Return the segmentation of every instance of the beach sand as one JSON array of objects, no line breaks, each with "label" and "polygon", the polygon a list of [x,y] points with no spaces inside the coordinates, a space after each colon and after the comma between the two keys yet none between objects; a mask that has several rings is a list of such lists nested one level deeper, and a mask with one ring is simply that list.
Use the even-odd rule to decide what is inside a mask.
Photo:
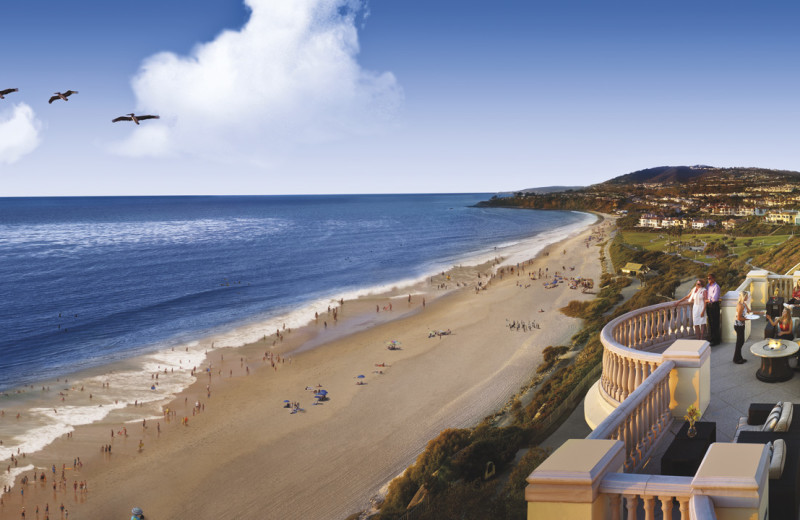
[{"label": "beach sand", "polygon": [[[530,281],[527,275],[539,269],[600,280],[599,252],[596,240],[587,248],[585,241],[595,228],[611,226],[608,218],[573,237],[550,246],[520,272],[494,276],[487,290],[475,291],[476,282],[488,283],[492,264],[459,268],[389,296],[367,297],[343,303],[336,322],[327,313],[308,326],[288,333],[273,349],[272,338],[237,349],[217,348],[210,351],[211,377],[201,366],[197,381],[167,406],[176,414],[168,420],[155,408],[145,430],[139,422],[124,424],[129,436],[109,435],[123,427],[111,414],[102,422],[77,428],[70,438],[61,438],[42,451],[19,460],[20,467],[33,463],[38,473],[55,463],[59,477],[64,463],[68,490],[53,490],[54,473],[47,468],[47,483],[16,484],[12,492],[3,496],[0,518],[19,518],[23,505],[31,519],[38,504],[41,518],[48,502],[52,519],[61,518],[58,507],[62,502],[73,519],[127,518],[133,505],[143,508],[148,519],[216,518],[269,519],[340,519],[369,506],[370,499],[406,468],[442,429],[472,426],[501,409],[534,374],[546,346],[567,344],[581,323],[557,311],[570,301],[594,297],[563,285],[547,290],[541,280]],[[507,321],[537,322],[541,328],[525,332],[508,330]],[[321,383],[331,399],[315,406],[311,389]],[[275,367],[263,359],[267,351],[283,356]],[[301,411],[292,415],[282,401],[300,402]],[[87,481],[88,493],[73,492],[74,482]],[[429,339],[429,330],[448,330],[453,334]],[[400,341],[400,350],[386,350],[389,340]],[[112,444],[112,454],[100,451],[105,444]],[[448,290],[436,289],[440,283],[448,283]],[[83,464],[73,469],[77,456]],[[195,402],[202,404],[193,415]],[[382,310],[391,302],[392,311]]]}]

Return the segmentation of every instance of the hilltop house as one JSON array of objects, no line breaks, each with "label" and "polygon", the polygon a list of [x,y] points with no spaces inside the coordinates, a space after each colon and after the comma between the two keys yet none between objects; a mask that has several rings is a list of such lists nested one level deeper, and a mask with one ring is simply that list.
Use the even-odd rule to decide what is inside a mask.
[{"label": "hilltop house", "polygon": [[798,225],[798,212],[795,210],[779,210],[768,212],[765,216],[765,221],[771,224],[787,224]]}]

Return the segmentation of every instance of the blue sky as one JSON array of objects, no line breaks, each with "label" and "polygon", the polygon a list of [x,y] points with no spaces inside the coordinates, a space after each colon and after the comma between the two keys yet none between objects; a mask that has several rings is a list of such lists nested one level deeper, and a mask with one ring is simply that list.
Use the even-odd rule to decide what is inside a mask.
[{"label": "blue sky", "polygon": [[[118,2],[76,0],[70,4],[30,0],[5,3],[0,18],[0,88],[20,88],[0,102],[0,196],[64,195],[493,192],[548,185],[586,185],[650,166],[692,164],[800,169],[798,153],[798,66],[800,6],[797,2],[680,1],[672,2],[499,0],[495,2],[391,0],[189,0]],[[160,114],[160,120],[111,124],[111,118],[130,112]],[[51,93],[68,89],[80,91],[69,100],[46,104]]]}]

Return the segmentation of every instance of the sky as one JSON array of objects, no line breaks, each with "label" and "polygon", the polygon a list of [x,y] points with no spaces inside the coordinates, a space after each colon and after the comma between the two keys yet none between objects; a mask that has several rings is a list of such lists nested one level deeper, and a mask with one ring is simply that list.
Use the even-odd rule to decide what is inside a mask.
[{"label": "sky", "polygon": [[[4,2],[0,14],[0,89],[19,88],[0,101],[0,196],[498,192],[553,185],[589,185],[640,169],[664,165],[754,166],[799,171],[800,97],[800,2],[717,0],[634,1],[442,0],[139,0],[135,2],[20,0]],[[110,120],[131,112],[161,116],[137,124]],[[78,90],[68,101],[47,102],[54,91]]]}]

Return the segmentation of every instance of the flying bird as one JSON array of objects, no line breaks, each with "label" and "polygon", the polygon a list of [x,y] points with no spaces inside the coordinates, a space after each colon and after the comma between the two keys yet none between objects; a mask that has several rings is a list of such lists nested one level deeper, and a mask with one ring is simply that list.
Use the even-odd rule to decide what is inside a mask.
[{"label": "flying bird", "polygon": [[139,121],[150,119],[158,119],[161,117],[157,115],[140,115],[138,116],[133,113],[130,113],[125,116],[121,116],[116,118],[112,120],[112,122],[125,121],[132,121],[139,126]]},{"label": "flying bird", "polygon": [[4,96],[10,93],[17,92],[18,92],[18,88],[8,88],[10,89],[0,90],[0,99],[4,99]]},{"label": "flying bird", "polygon": [[75,91],[69,90],[63,93],[59,92],[54,93],[56,94],[50,98],[48,103],[50,104],[54,101],[60,99],[65,100],[63,101],[68,101],[68,97],[73,94],[77,94],[79,92]]}]

